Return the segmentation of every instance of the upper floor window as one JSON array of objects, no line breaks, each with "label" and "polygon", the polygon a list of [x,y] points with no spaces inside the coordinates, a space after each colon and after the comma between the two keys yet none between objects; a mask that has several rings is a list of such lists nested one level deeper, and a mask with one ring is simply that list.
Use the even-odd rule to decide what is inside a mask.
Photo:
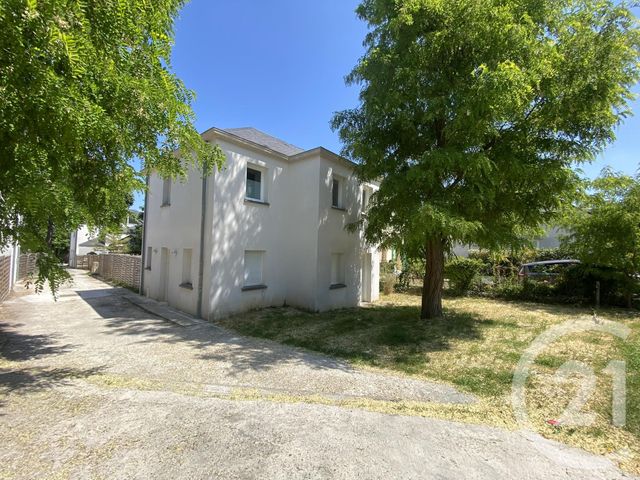
[{"label": "upper floor window", "polygon": [[264,201],[264,191],[263,172],[255,168],[247,167],[246,182],[246,198],[251,200],[260,201]]},{"label": "upper floor window", "polygon": [[344,188],[344,181],[341,177],[333,176],[332,179],[332,188],[331,192],[332,198],[332,207],[343,209],[344,207],[344,196],[343,192]]},{"label": "upper floor window", "polygon": [[171,203],[171,179],[169,178],[165,178],[164,180],[163,178],[162,200],[162,206],[169,206]]},{"label": "upper floor window", "polygon": [[151,270],[152,262],[152,247],[148,246],[150,247],[147,247],[145,262],[146,262],[145,268],[148,270]]}]

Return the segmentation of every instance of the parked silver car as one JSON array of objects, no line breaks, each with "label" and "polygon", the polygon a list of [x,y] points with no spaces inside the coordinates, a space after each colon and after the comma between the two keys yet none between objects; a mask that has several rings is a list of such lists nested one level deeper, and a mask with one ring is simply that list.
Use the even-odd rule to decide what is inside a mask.
[{"label": "parked silver car", "polygon": [[544,281],[552,281],[556,279],[564,269],[569,266],[582,263],[578,260],[572,259],[567,259],[563,260],[556,260],[533,262],[521,265],[518,275],[520,279],[532,279]]}]

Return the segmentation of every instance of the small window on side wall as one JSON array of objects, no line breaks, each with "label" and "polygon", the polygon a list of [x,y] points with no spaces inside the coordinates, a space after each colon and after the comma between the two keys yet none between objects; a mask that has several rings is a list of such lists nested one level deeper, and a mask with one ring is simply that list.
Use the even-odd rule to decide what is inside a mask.
[{"label": "small window on side wall", "polygon": [[338,208],[342,208],[342,180],[334,176],[332,179],[332,207]]},{"label": "small window on side wall", "polygon": [[151,270],[152,260],[152,251],[153,251],[152,247],[148,246],[146,251],[145,266],[145,267],[147,270]]},{"label": "small window on side wall", "polygon": [[367,187],[363,187],[362,192],[362,207],[363,211],[366,211],[369,205],[369,204],[371,197],[371,193],[372,193]]},{"label": "small window on side wall", "polygon": [[246,184],[246,198],[250,200],[259,201],[264,201],[264,193],[263,176],[263,172],[255,168],[247,167]]},{"label": "small window on side wall", "polygon": [[341,288],[345,286],[345,279],[344,268],[343,253],[333,253],[331,256],[331,282],[330,287],[333,289],[337,288]]},{"label": "small window on side wall", "polygon": [[165,178],[164,180],[163,178],[162,200],[162,206],[169,206],[171,203],[171,179],[169,178]]},{"label": "small window on side wall", "polygon": [[192,249],[183,249],[183,260],[182,279],[181,286],[185,288],[193,288],[192,281]]},{"label": "small window on side wall", "polygon": [[264,287],[264,282],[263,272],[264,264],[264,251],[252,251],[246,250],[244,256],[244,288],[249,289],[257,287]]}]

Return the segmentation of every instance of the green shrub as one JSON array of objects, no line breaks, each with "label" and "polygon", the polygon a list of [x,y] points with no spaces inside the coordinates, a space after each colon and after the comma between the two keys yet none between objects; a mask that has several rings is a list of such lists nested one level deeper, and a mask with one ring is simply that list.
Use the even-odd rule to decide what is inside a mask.
[{"label": "green shrub", "polygon": [[386,274],[394,274],[395,272],[395,262],[391,261],[386,261],[388,262],[381,262],[380,267],[380,272],[381,276],[385,275]]},{"label": "green shrub", "polygon": [[401,292],[405,292],[409,290],[412,285],[417,282],[421,282],[424,276],[425,268],[424,259],[408,259],[405,257],[402,258],[402,271],[398,277],[398,281],[395,287],[396,291]]},{"label": "green shrub", "polygon": [[506,279],[501,281],[496,282],[487,293],[492,297],[496,298],[500,298],[508,300],[520,300],[524,299],[524,284],[516,279]]},{"label": "green shrub", "polygon": [[448,261],[445,266],[445,276],[449,281],[449,291],[455,295],[463,295],[470,291],[479,281],[479,274],[483,268],[483,264],[480,260],[467,258],[453,258]]},{"label": "green shrub", "polygon": [[395,262],[390,261],[388,262],[384,262],[380,264],[380,290],[386,295],[393,293],[395,284],[397,280],[397,277],[395,273]]},{"label": "green shrub", "polygon": [[590,304],[594,304],[596,300],[596,283],[600,281],[600,300],[602,305],[627,306],[626,296],[627,292],[638,293],[639,289],[638,282],[634,282],[621,272],[609,267],[593,265],[583,263],[569,267],[563,273],[558,284],[558,290],[561,295],[580,297]]},{"label": "green shrub", "polygon": [[397,278],[394,273],[381,273],[380,280],[380,289],[384,295],[389,295],[393,293]]}]

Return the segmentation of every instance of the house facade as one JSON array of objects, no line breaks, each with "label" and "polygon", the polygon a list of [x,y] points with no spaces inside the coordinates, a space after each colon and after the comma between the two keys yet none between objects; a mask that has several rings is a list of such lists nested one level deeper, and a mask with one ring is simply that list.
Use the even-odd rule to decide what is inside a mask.
[{"label": "house facade", "polygon": [[202,134],[205,140],[219,145],[226,154],[226,165],[203,180],[201,172],[191,169],[183,181],[164,180],[156,174],[150,175],[145,207],[143,294],[200,317],[214,319],[256,308],[289,305],[314,311],[356,306],[362,301],[375,301],[378,297],[380,257],[376,248],[366,245],[360,232],[348,232],[345,227],[357,220],[376,186],[360,184],[353,176],[353,163],[323,148],[305,151],[251,128],[224,130],[213,128]]}]

